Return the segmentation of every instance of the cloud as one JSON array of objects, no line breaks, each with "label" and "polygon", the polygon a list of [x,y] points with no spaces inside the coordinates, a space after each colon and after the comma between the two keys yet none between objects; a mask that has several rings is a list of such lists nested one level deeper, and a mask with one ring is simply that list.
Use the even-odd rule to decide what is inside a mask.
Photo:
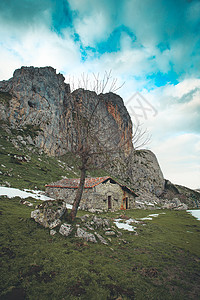
[{"label": "cloud", "polygon": [[[165,177],[175,183],[181,184],[193,188],[197,188],[199,185],[200,171],[200,129],[199,125],[200,113],[200,79],[192,79],[187,79],[176,85],[169,85],[155,89],[151,91],[143,90],[142,95],[158,112],[154,117],[151,112],[147,112],[147,121],[144,117],[139,119],[144,125],[144,128],[148,129],[152,135],[152,141],[148,146],[156,155],[158,159]],[[135,121],[132,114],[133,122]],[[135,103],[132,104],[134,108]]]},{"label": "cloud", "polygon": [[[200,2],[196,0],[191,1],[181,0],[146,0],[142,1],[132,0],[101,0],[56,0],[0,0],[0,80],[7,79],[12,76],[13,71],[23,65],[43,66],[51,65],[68,78],[69,73],[77,79],[83,73],[97,73],[104,74],[105,70],[113,69],[112,76],[118,78],[118,87],[125,81],[125,85],[118,92],[127,101],[137,90],[155,107],[158,113],[155,117],[149,115],[147,120],[141,120],[153,135],[151,148],[157,154],[165,173],[169,177],[174,174],[174,179],[183,177],[187,179],[187,171],[192,179],[192,171],[199,162],[196,154],[199,150],[200,88],[199,70],[200,66],[200,56],[199,52],[200,44]],[[190,152],[188,145],[192,148],[193,158],[185,152]],[[174,168],[176,161],[180,161],[180,165]],[[194,171],[194,177],[198,174]]]},{"label": "cloud", "polygon": [[171,137],[161,143],[155,147],[162,170],[166,179],[168,179],[174,183],[183,185],[187,186],[191,188],[195,188],[199,187],[200,169],[200,134],[182,134],[180,135]]},{"label": "cloud", "polygon": [[52,1],[44,0],[43,1],[37,0],[23,0],[19,1],[15,0],[1,0],[0,5],[0,18],[1,22],[2,22],[8,26],[11,26],[14,30],[16,25],[19,29],[27,30],[27,27],[31,27],[34,23],[40,22],[46,22],[47,20],[46,16],[50,13],[52,6]]}]

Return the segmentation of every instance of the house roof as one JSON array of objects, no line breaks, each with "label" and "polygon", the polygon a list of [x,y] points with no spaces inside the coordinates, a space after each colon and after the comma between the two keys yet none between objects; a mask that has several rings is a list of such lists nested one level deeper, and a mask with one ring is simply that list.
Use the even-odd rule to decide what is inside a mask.
[{"label": "house roof", "polygon": [[[121,186],[124,190],[127,190],[137,196],[137,195],[134,191],[130,189],[126,186],[119,183],[115,180],[108,176],[104,177],[100,177],[90,178],[86,178],[85,181],[84,188],[92,188],[108,180],[109,179]],[[59,188],[71,188],[75,189],[78,188],[80,182],[80,178],[67,178],[48,185],[46,185],[46,187]]]}]

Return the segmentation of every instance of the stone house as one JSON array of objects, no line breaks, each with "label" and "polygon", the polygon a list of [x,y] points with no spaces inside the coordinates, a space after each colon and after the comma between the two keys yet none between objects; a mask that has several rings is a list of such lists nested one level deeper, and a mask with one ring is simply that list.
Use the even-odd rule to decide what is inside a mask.
[{"label": "stone house", "polygon": [[[130,209],[135,207],[135,197],[137,197],[137,194],[126,186],[119,183],[110,177],[106,177],[88,178],[85,179],[84,189],[79,208],[86,210],[92,209],[99,210],[109,210]],[[80,179],[63,179],[57,182],[47,185],[46,186],[46,194],[50,197],[56,199],[60,199],[64,200],[69,204],[73,204]]]}]

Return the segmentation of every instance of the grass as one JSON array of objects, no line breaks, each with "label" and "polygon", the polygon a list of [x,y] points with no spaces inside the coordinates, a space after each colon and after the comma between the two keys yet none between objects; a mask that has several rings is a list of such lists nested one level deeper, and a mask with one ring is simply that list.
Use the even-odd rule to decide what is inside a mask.
[{"label": "grass", "polygon": [[[31,208],[19,204],[19,198],[9,199],[0,196],[1,240],[1,293],[0,299],[45,299],[100,299],[134,299],[139,300],[154,299],[197,299],[200,293],[199,280],[199,261],[200,223],[184,211],[168,211],[151,221],[145,221],[146,225],[139,224],[137,229],[138,237],[131,232],[121,230],[123,240],[113,237],[108,246],[97,244],[88,243],[73,236],[65,238],[58,234],[54,236],[49,236],[49,230],[40,226],[30,218]],[[153,211],[141,210],[132,210],[124,212],[127,216],[135,218],[145,217]],[[106,213],[100,215],[111,219],[118,217],[120,212]],[[29,199],[31,202],[38,203],[37,200]],[[85,213],[79,210],[79,216]]]},{"label": "grass", "polygon": [[[26,126],[26,128],[22,130],[14,130],[9,134],[1,128],[0,131],[0,185],[9,185],[16,188],[39,189],[44,190],[46,184],[60,180],[64,176],[71,178],[75,178],[79,177],[80,172],[78,167],[79,163],[78,159],[71,153],[68,153],[60,157],[50,157],[44,154],[40,154],[38,149],[33,145],[30,150],[19,142],[16,148],[11,141],[19,135],[22,136],[30,135],[32,137],[40,130],[36,127]],[[102,170],[94,170],[87,173],[92,176],[102,176],[106,175],[106,172]],[[28,161],[22,160],[21,162],[17,157],[28,158]]]},{"label": "grass", "polygon": [[[188,299],[199,299],[200,289],[199,285],[200,239],[199,235],[200,223],[184,211],[163,211],[166,213],[150,221],[145,221],[145,225],[141,224],[137,225],[138,236],[131,232],[121,230],[123,238],[112,237],[108,246],[88,243],[73,236],[66,238],[58,234],[50,236],[49,231],[36,223],[30,218],[31,208],[19,204],[19,198],[9,199],[5,197],[0,197],[0,245],[1,269],[0,300],[23,299],[38,300],[54,299],[65,300],[76,299],[98,300],[113,299],[134,299],[138,300],[151,299],[181,300]],[[5,124],[1,124],[0,135],[0,184],[23,189],[30,188],[44,189],[45,184],[58,180],[65,176],[69,178],[79,177],[78,159],[70,153],[58,158],[40,154],[36,147],[26,146],[19,142],[14,146],[12,139],[16,141],[18,134],[24,138],[29,135],[33,138],[39,132],[39,127],[27,126],[23,129],[6,131],[2,129]],[[146,210],[130,210],[123,213],[129,217],[136,218],[144,217],[153,212]],[[89,176],[106,176],[107,172],[100,170],[89,171]],[[121,212],[105,213],[100,216],[112,219],[118,217]],[[9,100],[9,95],[0,95],[5,101]],[[33,199],[27,199],[35,204],[41,203]],[[78,211],[78,218],[86,212]]]}]

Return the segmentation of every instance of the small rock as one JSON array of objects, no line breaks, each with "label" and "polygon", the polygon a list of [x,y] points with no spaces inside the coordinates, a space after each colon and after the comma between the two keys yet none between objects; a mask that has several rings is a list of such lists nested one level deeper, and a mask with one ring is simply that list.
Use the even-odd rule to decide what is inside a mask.
[{"label": "small rock", "polygon": [[86,228],[93,231],[95,229],[88,224],[85,224],[85,227],[88,227]]},{"label": "small rock", "polygon": [[176,208],[174,209],[177,210],[187,210],[188,208],[188,207],[185,203],[181,203],[181,205],[180,205]]},{"label": "small rock", "polygon": [[89,212],[94,213],[97,211],[93,208],[90,209],[88,209]]},{"label": "small rock", "polygon": [[56,227],[61,224],[61,220],[57,219],[49,225],[49,228],[52,229]]},{"label": "small rock", "polygon": [[113,236],[117,234],[113,231],[107,231],[106,230],[105,235],[109,236]]},{"label": "small rock", "polygon": [[81,217],[80,218],[82,222],[83,220],[83,222],[87,220],[89,218],[89,214],[87,214],[85,215]]},{"label": "small rock", "polygon": [[53,236],[57,233],[56,231],[52,229],[51,231],[50,229],[50,235]]},{"label": "small rock", "polygon": [[118,236],[122,236],[122,232],[118,231],[117,232]]},{"label": "small rock", "polygon": [[77,237],[82,238],[87,241],[94,242],[92,243],[97,243],[97,241],[94,235],[95,234],[89,233],[79,227],[77,229]]},{"label": "small rock", "polygon": [[37,209],[31,212],[31,218],[36,219],[39,214],[40,214],[40,211],[41,210]]},{"label": "small rock", "polygon": [[59,232],[61,234],[64,236],[69,236],[71,233],[73,229],[72,225],[70,224],[65,223],[61,225]]},{"label": "small rock", "polygon": [[19,201],[19,203],[27,206],[32,207],[33,205],[31,202],[27,201],[22,199],[22,200]]},{"label": "small rock", "polygon": [[104,245],[108,245],[107,241],[99,234],[95,232],[96,237],[97,236],[101,243],[106,244]]}]

